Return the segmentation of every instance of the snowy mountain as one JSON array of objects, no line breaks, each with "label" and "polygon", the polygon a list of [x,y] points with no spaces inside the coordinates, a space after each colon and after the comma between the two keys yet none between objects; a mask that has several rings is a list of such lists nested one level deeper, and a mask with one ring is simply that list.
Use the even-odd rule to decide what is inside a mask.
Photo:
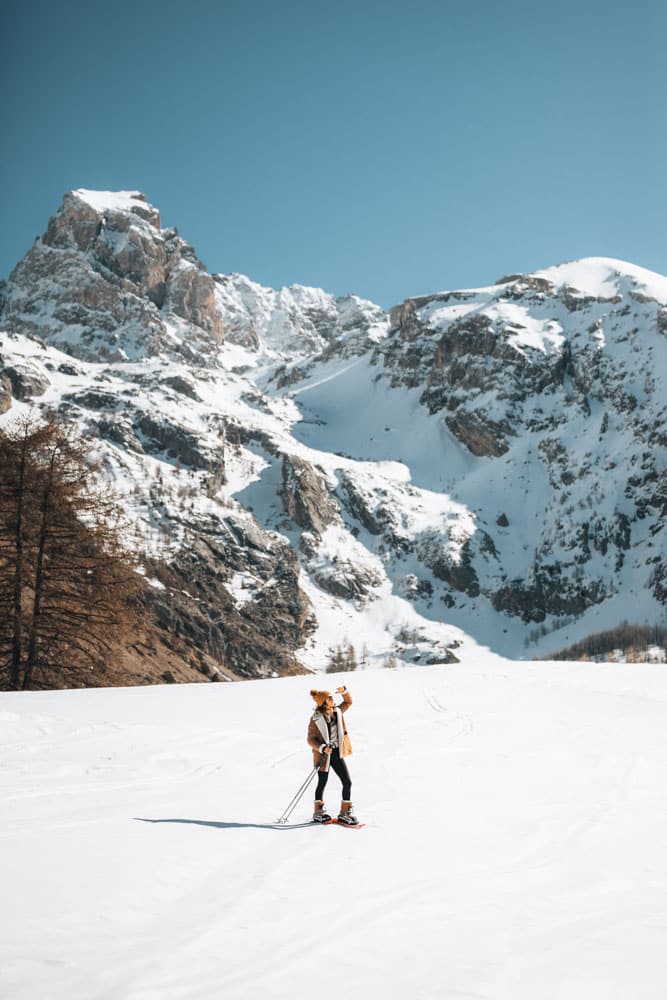
[{"label": "snowy mountain", "polygon": [[65,195],[63,206],[0,291],[0,401],[6,421],[28,404],[56,410],[90,436],[132,518],[163,627],[185,636],[208,656],[207,675],[260,676],[322,666],[333,647],[352,642],[369,663],[395,654],[408,661],[446,662],[481,643],[509,656],[544,654],[625,619],[662,623],[667,592],[667,554],[662,530],[667,509],[667,391],[667,279],[618,260],[591,259],[503,279],[490,288],[439,293],[407,300],[389,313],[355,295],[337,299],[316,288],[265,289],[241,275],[210,275],[175,229],[162,229],[159,214],[139,192],[76,192]]}]

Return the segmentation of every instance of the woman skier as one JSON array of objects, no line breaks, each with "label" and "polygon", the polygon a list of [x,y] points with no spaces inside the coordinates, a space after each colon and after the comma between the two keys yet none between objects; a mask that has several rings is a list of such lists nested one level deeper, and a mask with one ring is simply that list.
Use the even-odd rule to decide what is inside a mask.
[{"label": "woman skier", "polygon": [[342,695],[342,702],[336,708],[333,696],[329,691],[312,689],[310,693],[318,707],[309,721],[307,741],[313,752],[313,764],[319,771],[315,798],[313,818],[314,822],[326,822],[332,819],[324,807],[323,794],[329,775],[329,769],[332,768],[340,779],[342,784],[342,802],[337,822],[349,825],[358,825],[359,821],[353,813],[351,797],[351,781],[345,758],[351,754],[352,748],[343,715],[352,704],[352,698],[346,686],[336,688],[336,693]]}]

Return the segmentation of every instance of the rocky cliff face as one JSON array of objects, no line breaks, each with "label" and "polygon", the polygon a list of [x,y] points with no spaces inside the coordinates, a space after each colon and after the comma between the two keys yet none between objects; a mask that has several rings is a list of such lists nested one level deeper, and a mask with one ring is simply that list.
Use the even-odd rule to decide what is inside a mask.
[{"label": "rocky cliff face", "polygon": [[[664,559],[656,540],[664,524],[666,386],[664,380],[667,345],[664,332],[667,280],[629,265],[601,259],[553,268],[536,275],[505,278],[492,288],[412,300],[392,311],[393,332],[375,353],[391,385],[418,389],[420,403],[439,419],[462,449],[485,464],[473,463],[474,475],[489,484],[485,503],[516,507],[518,494],[533,495],[517,516],[533,520],[529,548],[531,563],[515,572],[516,558],[506,541],[516,529],[516,519],[491,522],[492,511],[481,509],[498,563],[499,581],[488,575],[480,584],[497,611],[531,622],[579,616],[588,608],[622,593],[630,583],[623,569],[628,559],[658,602]],[[473,498],[468,484],[450,483],[458,496]],[[508,480],[507,468],[525,487]],[[541,500],[533,514],[532,499]]]},{"label": "rocky cliff face", "polygon": [[379,662],[391,653],[416,662],[447,662],[470,636],[508,655],[544,653],[630,616],[652,625],[663,615],[667,592],[667,556],[663,530],[667,507],[667,280],[622,262],[594,259],[504,279],[487,289],[445,292],[406,301],[388,314],[355,295],[337,299],[316,288],[265,289],[240,275],[210,275],[177,231],[162,229],[158,213],[141,194],[73,191],[0,293],[0,412],[7,421],[19,404],[56,410],[89,436],[135,526],[132,544],[145,554],[147,598],[160,634],[201,677],[263,676],[323,665],[331,649],[354,640]]},{"label": "rocky cliff face", "polygon": [[46,232],[13,271],[4,296],[3,324],[9,331],[42,338],[86,360],[122,360],[167,352],[190,358],[192,343],[222,339],[222,322],[215,303],[215,284],[190,245],[180,238],[175,229],[160,229],[160,215],[138,191],[109,194],[81,190],[66,194],[60,211],[50,220]]}]

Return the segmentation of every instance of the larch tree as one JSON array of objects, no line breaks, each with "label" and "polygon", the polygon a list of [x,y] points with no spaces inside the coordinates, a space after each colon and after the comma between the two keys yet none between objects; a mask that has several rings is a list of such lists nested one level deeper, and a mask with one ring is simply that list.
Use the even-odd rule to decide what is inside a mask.
[{"label": "larch tree", "polygon": [[37,677],[51,685],[57,678],[80,678],[84,673],[103,669],[105,662],[133,632],[138,622],[137,596],[142,587],[132,558],[122,547],[119,529],[121,518],[117,502],[105,486],[84,442],[54,419],[41,422],[24,417],[0,434],[0,673],[6,687],[28,689]]}]

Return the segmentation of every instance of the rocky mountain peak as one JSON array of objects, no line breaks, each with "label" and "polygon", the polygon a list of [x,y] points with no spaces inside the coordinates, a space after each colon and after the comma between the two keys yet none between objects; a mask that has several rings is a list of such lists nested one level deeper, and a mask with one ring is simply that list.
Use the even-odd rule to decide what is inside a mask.
[{"label": "rocky mountain peak", "polygon": [[60,211],[51,218],[43,239],[48,245],[65,249],[74,245],[81,251],[89,251],[104,225],[112,231],[128,233],[133,223],[140,228],[142,222],[159,233],[161,228],[160,212],[148,203],[146,196],[140,192],[102,192],[80,189],[65,193]]},{"label": "rocky mountain peak", "polygon": [[90,361],[135,359],[164,352],[194,358],[197,353],[210,353],[223,338],[223,323],[215,303],[215,284],[191,246],[178,236],[176,229],[161,229],[160,213],[138,192],[94,192],[81,189],[65,194],[60,210],[50,219],[47,229],[12,273],[3,295],[2,325],[11,332],[40,337],[77,357]]},{"label": "rocky mountain peak", "polygon": [[[210,366],[223,341],[267,358],[295,364],[331,352],[358,354],[387,335],[388,316],[378,305],[353,295],[338,298],[318,288],[295,285],[274,291],[240,274],[209,274],[192,246],[179,236],[175,228],[162,228],[160,212],[138,191],[103,192],[80,189],[65,194],[61,207],[0,292],[2,327],[12,332],[40,338],[83,360],[131,361],[160,354]],[[300,378],[301,370],[288,374],[288,380]]]}]

